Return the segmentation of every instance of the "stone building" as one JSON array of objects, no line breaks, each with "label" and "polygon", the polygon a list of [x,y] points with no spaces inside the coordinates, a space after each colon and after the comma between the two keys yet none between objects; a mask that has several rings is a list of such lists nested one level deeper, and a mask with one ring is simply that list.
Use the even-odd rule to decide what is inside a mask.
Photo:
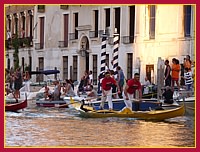
[{"label": "stone building", "polygon": [[[30,65],[32,70],[38,70],[57,69],[61,71],[59,78],[62,79],[70,78],[74,80],[80,80],[85,70],[93,70],[94,83],[97,83],[97,77],[100,72],[101,62],[101,48],[102,34],[105,32],[107,36],[106,51],[106,61],[108,68],[112,69],[113,51],[113,36],[116,28],[119,35],[118,63],[122,68],[125,74],[126,78],[131,78],[135,72],[140,72],[142,83],[146,75],[150,78],[153,83],[156,83],[158,57],[171,60],[171,58],[176,57],[182,62],[185,55],[189,54],[194,61],[195,57],[195,6],[193,5],[106,5],[36,5],[22,11],[11,12],[6,9],[6,29],[11,29],[12,33],[19,27],[25,27],[24,24],[17,23],[13,21],[17,15],[19,19],[24,17],[22,12],[28,12],[26,14],[29,21],[25,22],[26,26],[25,35],[31,37],[31,41],[33,45],[29,45],[29,47],[21,47],[19,53],[20,61],[20,65],[24,66],[25,64]],[[12,48],[7,51],[6,63],[10,62],[10,67],[13,63],[12,54]],[[30,22],[30,11],[32,16],[33,15]],[[31,33],[29,29],[33,29]],[[46,78],[41,78],[41,80]]]}]

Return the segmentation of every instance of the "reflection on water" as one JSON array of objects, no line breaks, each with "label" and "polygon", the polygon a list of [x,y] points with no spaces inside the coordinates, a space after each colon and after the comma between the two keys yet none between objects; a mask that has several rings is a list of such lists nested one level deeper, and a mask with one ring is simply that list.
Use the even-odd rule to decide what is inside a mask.
[{"label": "reflection on water", "polygon": [[80,118],[75,110],[71,109],[42,108],[34,107],[32,108],[28,108],[19,113],[7,112],[5,114],[6,119],[5,142],[6,147],[15,146],[22,146],[45,147],[43,146],[52,147],[71,147],[92,147],[96,146],[105,147],[171,147],[194,147],[195,143],[194,118],[187,116],[179,117],[160,122],[155,122],[139,120],[127,118],[106,118],[92,119]]}]

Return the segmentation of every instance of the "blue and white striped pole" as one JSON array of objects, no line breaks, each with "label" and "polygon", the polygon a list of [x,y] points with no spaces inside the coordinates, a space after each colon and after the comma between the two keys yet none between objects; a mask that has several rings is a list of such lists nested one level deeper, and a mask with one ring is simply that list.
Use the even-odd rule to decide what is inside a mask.
[{"label": "blue and white striped pole", "polygon": [[115,32],[113,36],[114,47],[113,48],[113,69],[115,73],[115,78],[117,77],[116,74],[117,76],[116,68],[118,65],[118,55],[119,41],[119,34],[117,32],[117,28],[115,28]]}]

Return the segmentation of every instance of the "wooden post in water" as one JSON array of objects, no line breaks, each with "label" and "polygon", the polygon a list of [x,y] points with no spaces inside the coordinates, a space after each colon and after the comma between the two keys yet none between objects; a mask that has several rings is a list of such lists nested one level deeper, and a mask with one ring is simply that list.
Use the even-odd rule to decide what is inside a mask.
[{"label": "wooden post in water", "polygon": [[157,99],[160,100],[161,95],[162,97],[162,93],[161,89],[164,85],[164,60],[161,59],[161,57],[158,57],[157,70]]}]

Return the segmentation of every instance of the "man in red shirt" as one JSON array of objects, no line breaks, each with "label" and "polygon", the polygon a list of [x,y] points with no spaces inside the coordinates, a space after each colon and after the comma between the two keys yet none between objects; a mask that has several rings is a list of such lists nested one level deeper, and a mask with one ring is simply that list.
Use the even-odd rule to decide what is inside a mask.
[{"label": "man in red shirt", "polygon": [[104,103],[106,100],[107,98],[108,100],[109,111],[110,110],[114,109],[113,108],[112,99],[112,85],[116,85],[118,89],[118,92],[120,92],[119,86],[118,85],[114,79],[114,78],[111,77],[109,72],[107,72],[106,71],[105,76],[102,81],[101,88],[102,86],[102,93],[101,106],[100,106],[103,110],[104,104]]},{"label": "man in red shirt", "polygon": [[124,101],[126,105],[126,107],[131,109],[132,111],[132,103],[131,98],[132,100],[135,95],[135,98],[141,98],[142,96],[142,89],[140,81],[139,83],[140,76],[139,78],[139,73],[135,73],[134,76],[134,78],[129,80],[128,81],[125,87],[124,92]]}]

